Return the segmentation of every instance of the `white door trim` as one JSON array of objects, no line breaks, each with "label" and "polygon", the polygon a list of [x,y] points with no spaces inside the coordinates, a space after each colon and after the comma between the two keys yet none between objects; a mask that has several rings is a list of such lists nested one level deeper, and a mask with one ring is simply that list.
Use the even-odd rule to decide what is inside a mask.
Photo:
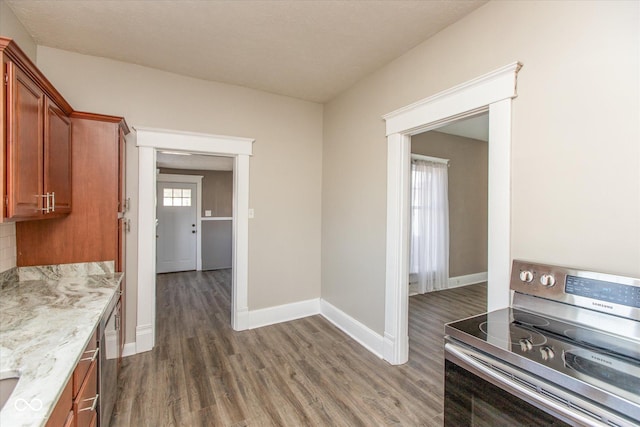
[{"label": "white door trim", "polygon": [[522,65],[515,62],[492,72],[402,108],[383,116],[386,122],[387,148],[387,230],[385,308],[385,325],[383,351],[383,358],[393,364],[402,364],[408,360],[408,280],[410,208],[409,198],[410,188],[410,166],[411,136],[436,128],[453,121],[488,111],[489,117],[488,260],[488,309],[492,310],[509,305],[510,231],[510,193],[511,99],[517,96],[517,74]]},{"label": "white door trim", "polygon": [[198,224],[196,247],[196,271],[202,271],[202,242],[201,238],[202,236],[201,227],[202,214],[201,210],[202,208],[202,182],[203,176],[193,175],[167,174],[158,173],[156,179],[157,182],[179,182],[196,184],[196,209],[197,213],[196,224]]},{"label": "white door trim", "polygon": [[138,291],[136,341],[136,352],[150,351],[155,346],[155,288],[156,284],[155,261],[155,220],[156,176],[156,150],[166,150],[234,157],[233,221],[232,300],[231,315],[233,330],[243,330],[248,328],[248,211],[249,189],[249,158],[252,154],[253,139],[137,127],[133,127],[137,133],[137,145],[139,153],[138,272]]}]

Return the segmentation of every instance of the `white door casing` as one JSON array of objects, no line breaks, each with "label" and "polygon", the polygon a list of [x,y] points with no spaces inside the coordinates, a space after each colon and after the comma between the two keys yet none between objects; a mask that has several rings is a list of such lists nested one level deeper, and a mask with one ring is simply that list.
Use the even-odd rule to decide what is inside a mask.
[{"label": "white door casing", "polygon": [[135,127],[138,151],[139,196],[138,201],[138,288],[136,338],[136,353],[152,350],[155,344],[155,286],[156,282],[155,245],[156,150],[176,151],[234,157],[233,172],[233,242],[231,324],[234,330],[243,330],[248,328],[248,223],[249,189],[249,158],[252,154],[253,139],[157,129]]},{"label": "white door casing", "polygon": [[[157,185],[156,210],[156,272],[161,273],[196,270],[197,248],[197,238],[199,231],[197,216],[196,191],[196,183],[165,182],[158,180]],[[173,202],[177,200],[183,201],[188,200],[188,206],[185,202],[175,206],[171,203],[163,203],[166,201]],[[181,195],[188,191],[188,198]],[[177,198],[176,191],[180,193],[181,197]]]},{"label": "white door casing", "polygon": [[510,302],[509,281],[510,257],[510,227],[511,197],[510,193],[511,119],[511,102],[517,95],[516,85],[518,72],[522,66],[518,61],[487,74],[397,110],[385,115],[387,142],[387,229],[385,307],[385,327],[383,341],[383,358],[393,364],[402,364],[408,360],[408,289],[410,202],[410,166],[411,136],[440,127],[454,121],[488,111],[489,117],[488,240],[488,309],[493,310],[508,306]]}]

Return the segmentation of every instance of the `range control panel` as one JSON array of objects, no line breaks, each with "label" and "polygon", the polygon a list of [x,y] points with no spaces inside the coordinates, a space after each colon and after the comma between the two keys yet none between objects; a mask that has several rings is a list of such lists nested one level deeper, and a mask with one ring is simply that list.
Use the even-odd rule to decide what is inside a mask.
[{"label": "range control panel", "polygon": [[631,307],[640,308],[640,287],[636,287],[618,283],[568,275],[566,276],[565,291],[566,293],[599,300],[599,301],[619,304]]},{"label": "range control panel", "polygon": [[514,259],[512,266],[510,288],[517,292],[553,300],[621,316],[640,319],[640,279],[563,267],[533,263]]}]

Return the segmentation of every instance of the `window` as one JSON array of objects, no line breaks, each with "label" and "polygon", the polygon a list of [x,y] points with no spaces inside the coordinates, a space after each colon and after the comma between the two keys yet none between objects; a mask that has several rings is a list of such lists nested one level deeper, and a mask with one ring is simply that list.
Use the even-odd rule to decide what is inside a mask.
[{"label": "window", "polygon": [[191,189],[164,188],[163,193],[163,206],[191,206]]},{"label": "window", "polygon": [[412,193],[411,204],[411,217],[410,282],[417,282],[419,294],[448,287],[449,271],[449,219],[448,196],[448,164],[429,160],[413,159],[411,167],[411,189]]}]

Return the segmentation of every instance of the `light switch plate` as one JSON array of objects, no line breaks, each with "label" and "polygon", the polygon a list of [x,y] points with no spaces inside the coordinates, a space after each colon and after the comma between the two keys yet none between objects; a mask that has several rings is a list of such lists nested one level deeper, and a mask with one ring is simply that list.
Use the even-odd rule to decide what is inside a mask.
[{"label": "light switch plate", "polygon": [[248,211],[248,218],[250,219],[254,218],[254,209],[252,208],[251,207]]},{"label": "light switch plate", "polygon": [[205,210],[205,217],[211,217],[212,215],[212,211],[210,210]]}]

